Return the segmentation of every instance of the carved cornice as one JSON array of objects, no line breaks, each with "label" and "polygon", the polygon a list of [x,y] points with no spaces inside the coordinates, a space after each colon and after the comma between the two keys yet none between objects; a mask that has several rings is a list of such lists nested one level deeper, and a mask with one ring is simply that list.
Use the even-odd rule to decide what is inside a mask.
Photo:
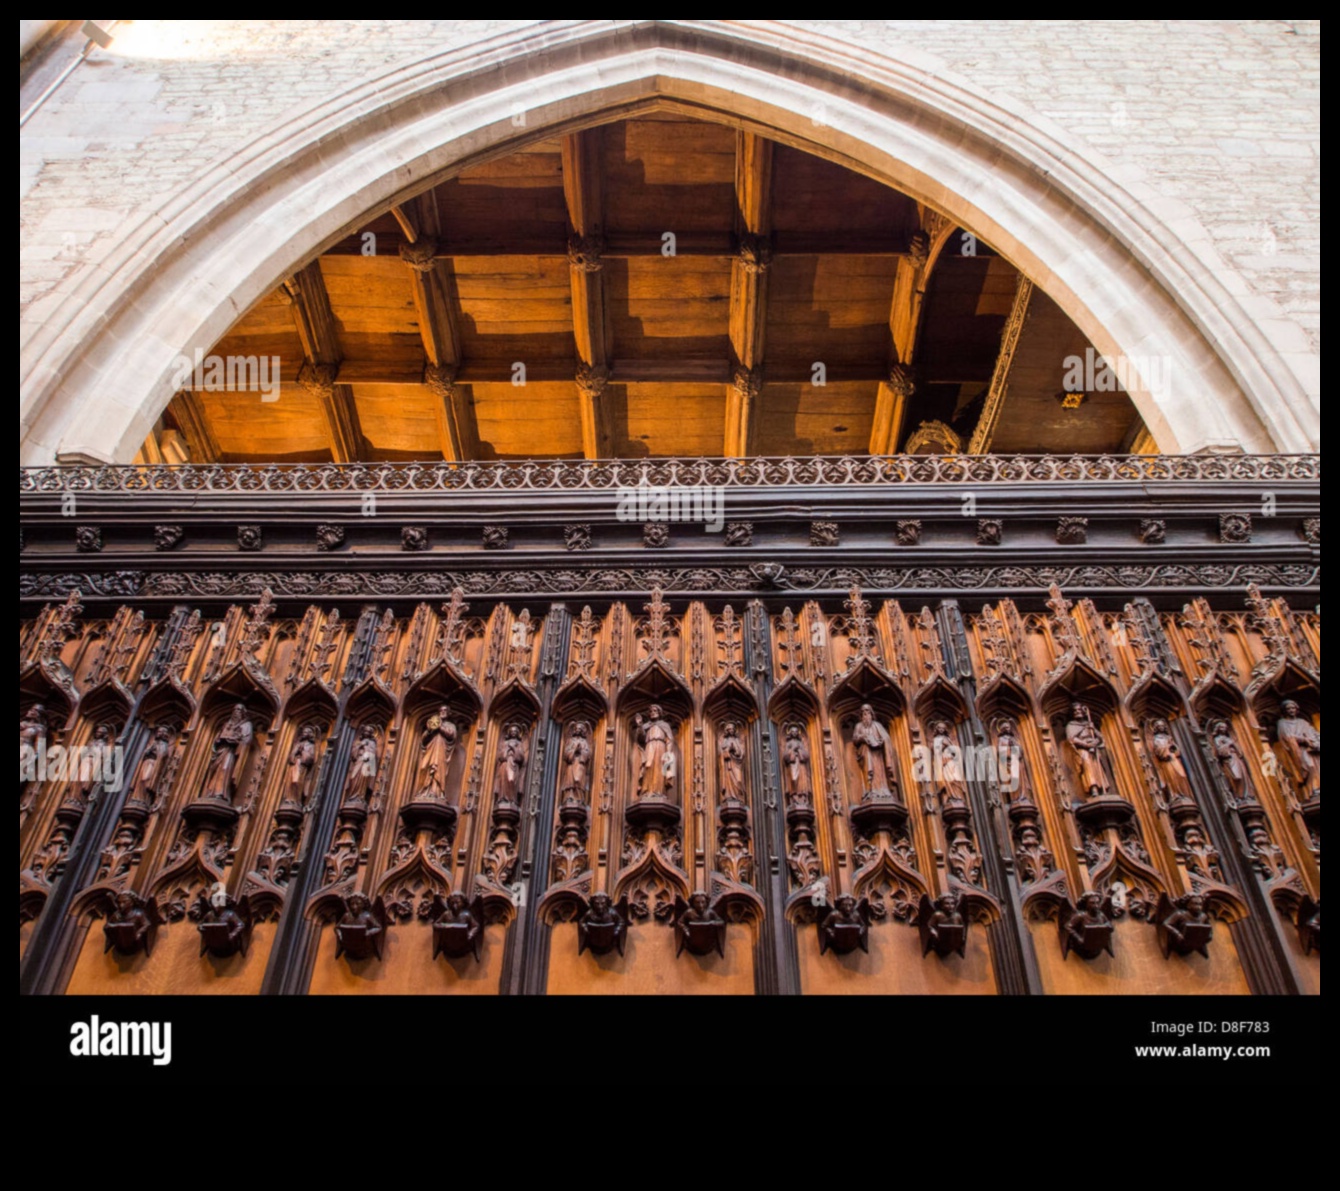
[{"label": "carved cornice", "polygon": [[472,571],[356,569],[254,572],[185,571],[157,572],[134,571],[20,574],[19,596],[30,600],[60,598],[77,589],[87,597],[175,600],[186,598],[233,599],[254,596],[269,588],[276,598],[442,596],[457,586],[470,595],[620,595],[643,593],[657,586],[672,595],[753,593],[770,589],[822,594],[846,594],[854,584],[869,592],[1046,592],[1053,583],[1075,592],[1219,589],[1256,584],[1279,589],[1318,589],[1319,566],[1309,564],[1209,563],[1116,566],[1091,565],[891,567],[787,567],[780,576],[763,575],[763,567],[709,567],[632,568],[628,567],[506,568]]},{"label": "carved cornice", "polygon": [[743,459],[573,460],[423,464],[372,463],[343,465],[61,466],[20,469],[20,496],[41,493],[191,492],[241,493],[606,490],[642,484],[673,487],[720,486],[732,487],[847,486],[898,484],[985,484],[1287,481],[1320,482],[1320,455],[1197,455],[1179,456],[893,456],[759,457]]}]

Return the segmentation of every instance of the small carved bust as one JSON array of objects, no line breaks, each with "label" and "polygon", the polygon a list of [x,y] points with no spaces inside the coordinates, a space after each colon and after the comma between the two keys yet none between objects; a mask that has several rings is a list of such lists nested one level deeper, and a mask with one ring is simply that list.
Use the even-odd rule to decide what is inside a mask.
[{"label": "small carved bust", "polygon": [[1112,956],[1113,914],[1112,898],[1110,893],[1106,898],[1098,891],[1090,890],[1082,893],[1077,906],[1063,906],[1058,916],[1061,932],[1063,959],[1072,950],[1086,959],[1094,959],[1104,951]]},{"label": "small carved bust", "polygon": [[1208,946],[1213,937],[1213,924],[1202,896],[1194,892],[1170,901],[1165,893],[1161,896],[1157,916],[1158,936],[1165,958],[1174,953],[1184,956],[1195,952],[1208,959]]},{"label": "small carved bust", "polygon": [[918,926],[922,943],[924,956],[933,950],[941,959],[955,952],[962,957],[966,951],[967,921],[962,911],[962,896],[954,891],[946,891],[933,901],[923,893],[918,914]]},{"label": "small carved bust", "polygon": [[820,948],[821,954],[831,950],[838,954],[847,954],[858,948],[868,953],[869,905],[865,897],[859,900],[850,893],[839,894],[833,909],[819,922]]},{"label": "small carved bust", "polygon": [[435,919],[433,925],[433,959],[442,954],[455,959],[472,953],[478,963],[481,959],[484,911],[482,897],[470,902],[462,891],[454,890],[445,899],[437,898],[434,903]]},{"label": "small carved bust", "polygon": [[120,955],[131,956],[142,950],[146,956],[151,954],[156,930],[161,921],[156,902],[151,898],[147,898],[128,890],[123,890],[116,895],[111,911],[104,925],[105,951],[115,950]]},{"label": "small carved bust", "polygon": [[578,921],[579,954],[589,949],[595,955],[606,954],[615,949],[623,956],[627,931],[627,897],[621,898],[618,904],[614,903],[608,893],[598,891],[592,894],[587,908]]},{"label": "small carved bust", "polygon": [[682,898],[677,899],[675,911],[675,926],[677,938],[677,956],[686,949],[695,955],[704,955],[715,949],[719,955],[724,956],[725,921],[712,905],[708,894],[701,889],[691,893],[686,903]]},{"label": "small carved bust", "polygon": [[336,957],[347,954],[351,960],[362,960],[372,957],[381,958],[385,934],[386,918],[385,908],[380,899],[375,902],[362,892],[353,892],[344,900],[344,913],[335,926],[337,944]]}]

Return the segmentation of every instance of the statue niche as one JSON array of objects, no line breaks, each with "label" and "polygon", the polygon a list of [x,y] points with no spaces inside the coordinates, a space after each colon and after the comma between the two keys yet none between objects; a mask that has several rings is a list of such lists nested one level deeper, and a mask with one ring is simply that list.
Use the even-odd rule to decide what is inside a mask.
[{"label": "statue niche", "polygon": [[1303,716],[1299,704],[1291,698],[1281,704],[1281,715],[1274,728],[1280,764],[1311,828],[1319,831],[1320,801],[1320,734],[1309,719]]},{"label": "statue niche", "polygon": [[454,798],[449,791],[450,774],[460,735],[460,728],[452,717],[450,708],[443,703],[428,717],[420,734],[418,756],[413,773],[413,793],[399,813],[409,831],[430,830],[437,836],[450,836],[454,834],[458,811]]},{"label": "statue niche", "polygon": [[850,727],[850,756],[854,757],[857,773],[857,785],[861,792],[860,801],[850,809],[853,826],[862,834],[872,838],[879,831],[897,832],[906,823],[908,812],[899,790],[895,749],[889,732],[870,703],[863,703]]},{"label": "statue niche", "polygon": [[239,780],[245,770],[247,758],[255,738],[255,726],[245,703],[234,704],[227,719],[216,731],[197,797],[183,809],[183,816],[192,828],[209,827],[218,830],[228,826],[238,819],[240,812],[235,802]]},{"label": "statue niche", "polygon": [[1163,718],[1156,718],[1148,723],[1146,734],[1151,761],[1158,779],[1161,796],[1171,810],[1188,804],[1195,806],[1191,783],[1183,761],[1181,751],[1173,737],[1169,721]]},{"label": "statue niche", "polygon": [[634,831],[656,830],[664,834],[672,830],[680,821],[681,813],[677,798],[680,764],[675,738],[675,727],[660,703],[649,706],[646,716],[639,713],[633,717],[635,784],[633,796],[625,811],[626,821]]}]

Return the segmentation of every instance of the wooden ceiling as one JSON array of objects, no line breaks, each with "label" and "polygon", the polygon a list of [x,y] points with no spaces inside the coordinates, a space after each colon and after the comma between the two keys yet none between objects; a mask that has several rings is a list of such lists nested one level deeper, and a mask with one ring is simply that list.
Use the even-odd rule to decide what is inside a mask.
[{"label": "wooden ceiling", "polygon": [[1089,346],[1072,322],[996,253],[902,193],[818,156],[721,124],[658,113],[544,141],[463,171],[403,206],[371,218],[246,313],[210,353],[221,357],[279,357],[280,398],[204,387],[179,392],[144,450],[148,459],[255,463],[877,453],[924,448],[923,423],[939,424],[975,450],[1092,452],[1130,449],[1143,429],[1133,405],[1121,391],[1062,407],[1063,357]]}]

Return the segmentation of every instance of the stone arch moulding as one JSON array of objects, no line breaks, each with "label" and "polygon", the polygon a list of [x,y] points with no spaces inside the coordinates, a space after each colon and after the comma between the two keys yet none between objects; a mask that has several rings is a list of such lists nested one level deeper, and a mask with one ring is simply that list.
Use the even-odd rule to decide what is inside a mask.
[{"label": "stone arch moulding", "polygon": [[209,349],[254,302],[362,220],[474,161],[523,143],[665,105],[753,128],[896,186],[987,240],[1062,306],[1104,355],[1166,359],[1170,381],[1159,392],[1133,385],[1131,395],[1162,451],[1235,446],[1253,452],[1317,450],[1320,416],[1297,374],[1261,324],[1278,326],[1279,312],[1220,261],[1191,213],[1095,155],[1020,105],[990,96],[919,52],[892,57],[773,22],[554,21],[401,64],[281,122],[177,193],[133,227],[100,265],[77,276],[55,312],[21,349],[21,464],[130,461],[172,395],[177,356]]}]

